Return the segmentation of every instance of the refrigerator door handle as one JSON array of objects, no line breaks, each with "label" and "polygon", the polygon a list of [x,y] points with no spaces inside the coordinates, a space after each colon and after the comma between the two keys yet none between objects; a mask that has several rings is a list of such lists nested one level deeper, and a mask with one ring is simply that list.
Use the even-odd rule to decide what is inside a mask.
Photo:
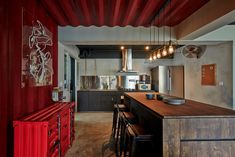
[{"label": "refrigerator door handle", "polygon": [[171,85],[172,81],[171,78],[172,80],[171,76],[171,72],[169,68],[168,70],[168,91],[171,91],[172,89],[172,83]]},{"label": "refrigerator door handle", "polygon": [[170,76],[169,79],[169,89],[167,90],[171,91],[172,89],[172,83],[171,85],[172,81]]}]

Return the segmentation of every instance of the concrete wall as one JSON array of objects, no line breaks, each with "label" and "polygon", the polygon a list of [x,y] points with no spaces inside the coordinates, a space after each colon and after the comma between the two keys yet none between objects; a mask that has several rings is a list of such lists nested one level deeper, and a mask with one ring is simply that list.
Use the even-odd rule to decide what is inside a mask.
[{"label": "concrete wall", "polygon": [[[233,94],[232,89],[233,91],[232,66],[233,62],[232,61],[232,42],[216,45],[208,45],[204,54],[201,58],[197,59],[192,59],[186,58],[180,53],[181,49],[177,50],[178,51],[175,55],[175,58],[172,60],[164,60],[158,61],[151,64],[160,65],[184,65],[185,75],[185,98],[210,104],[227,108],[233,108]],[[216,64],[216,86],[201,86],[201,65],[205,64]]]},{"label": "concrete wall", "polygon": [[[76,45],[87,45],[91,44],[96,45],[107,45],[111,44],[118,45],[133,45],[146,44],[150,45],[150,41],[151,43],[152,44],[157,43],[158,37],[162,44],[163,38],[164,35],[166,41],[168,41],[170,37],[170,28],[168,27],[163,27],[159,28],[159,36],[158,33],[158,28],[156,27],[151,27],[151,33],[150,31],[150,27],[134,27],[130,26],[122,27],[117,26],[115,27],[109,27],[105,26],[99,27],[92,26],[88,27],[81,26],[77,27],[65,26],[67,27],[58,27],[58,32],[59,32],[58,36],[59,40],[60,41],[66,44]],[[171,39],[175,39],[173,28],[172,27]],[[154,38],[154,28],[155,30],[155,41]]]},{"label": "concrete wall", "polygon": [[[228,41],[228,40],[232,41],[232,50],[233,54],[232,56],[233,60],[232,65],[233,69],[231,73],[232,73],[232,77],[234,81],[235,79],[235,35],[234,37],[235,31],[235,26],[233,25],[227,25],[225,26],[220,28],[216,30],[202,36],[194,40],[199,41],[210,41],[221,40]],[[234,83],[232,84],[233,88],[233,109],[235,109],[235,99],[234,101],[235,95],[235,85]]]},{"label": "concrete wall", "polygon": [[[79,71],[80,75],[115,75],[117,71],[119,71],[121,68],[121,59],[84,59],[80,59],[79,64]],[[134,71],[138,71],[140,75],[141,74],[146,74],[150,75],[150,68],[155,66],[147,63],[145,63],[145,59],[133,59],[132,62],[132,66]],[[87,68],[85,72],[85,69],[85,62],[87,62]]]}]

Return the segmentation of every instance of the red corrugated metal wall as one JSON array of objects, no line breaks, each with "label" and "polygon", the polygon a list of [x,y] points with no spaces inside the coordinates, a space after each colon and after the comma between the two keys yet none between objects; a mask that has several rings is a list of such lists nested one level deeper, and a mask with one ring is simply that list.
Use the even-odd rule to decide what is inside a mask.
[{"label": "red corrugated metal wall", "polygon": [[8,67],[8,41],[8,23],[6,22],[8,17],[7,10],[7,5],[8,1],[0,1],[0,64],[1,62],[0,71],[0,80],[1,84],[0,95],[0,148],[1,156],[5,157],[6,155],[6,145],[7,137],[6,139],[7,133],[7,115],[8,91]]},{"label": "red corrugated metal wall", "polygon": [[[1,125],[0,134],[1,135],[0,146],[1,157],[11,157],[13,154],[13,132],[12,121],[30,113],[40,109],[51,104],[51,94],[52,86],[36,87],[29,87],[21,88],[21,67],[22,43],[22,31],[23,25],[22,21],[23,15],[23,10],[26,10],[35,20],[39,20],[52,32],[53,36],[53,52],[52,56],[53,60],[53,68],[54,72],[53,79],[53,83],[56,87],[57,83],[57,62],[58,52],[57,47],[58,43],[57,32],[57,25],[46,13],[44,9],[41,5],[37,0],[10,0],[6,1],[1,1],[0,4],[0,28],[1,32],[0,47],[0,59],[1,63],[0,70],[1,77],[0,78],[1,85],[0,102],[0,118]],[[7,149],[7,154],[5,153]]]}]

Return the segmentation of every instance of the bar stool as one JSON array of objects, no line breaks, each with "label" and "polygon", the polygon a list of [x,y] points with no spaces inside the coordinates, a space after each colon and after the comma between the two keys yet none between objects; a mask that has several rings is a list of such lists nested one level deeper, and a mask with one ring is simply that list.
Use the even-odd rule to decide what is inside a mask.
[{"label": "bar stool", "polygon": [[130,112],[122,111],[123,112],[119,112],[119,116],[118,125],[116,141],[116,155],[117,157],[122,155],[123,150],[124,146],[124,139],[126,128],[127,125],[129,124],[133,124],[137,122],[137,120],[135,116]]},{"label": "bar stool", "polygon": [[115,137],[117,132],[117,128],[119,117],[119,112],[126,111],[127,109],[125,105],[123,104],[114,104],[113,113],[113,119],[112,130],[110,138],[108,142],[103,144],[102,147],[102,156],[104,156],[104,153],[107,148],[112,149],[116,149],[116,137]]},{"label": "bar stool", "polygon": [[121,110],[122,113],[122,111],[126,111],[127,109],[125,105],[123,104],[114,104],[113,114],[113,118],[112,131],[112,136],[114,139],[117,131],[116,128],[117,130],[118,121],[117,123],[118,119],[118,114]]},{"label": "bar stool", "polygon": [[145,130],[138,124],[129,124],[126,129],[124,143],[124,157],[142,157],[146,156],[150,157],[154,156],[154,139],[153,141],[154,136],[149,134],[146,134]]}]

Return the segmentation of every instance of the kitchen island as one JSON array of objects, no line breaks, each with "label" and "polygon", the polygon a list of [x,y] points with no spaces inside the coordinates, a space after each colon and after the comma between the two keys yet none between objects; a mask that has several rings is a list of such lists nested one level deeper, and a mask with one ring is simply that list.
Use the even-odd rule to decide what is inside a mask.
[{"label": "kitchen island", "polygon": [[150,134],[156,135],[154,142],[156,147],[154,156],[171,157],[206,157],[211,156],[215,157],[219,156],[226,157],[235,157],[235,111],[198,102],[189,100],[186,100],[185,104],[179,105],[171,105],[155,99],[151,100],[146,99],[145,92],[124,93],[124,103],[137,118],[140,125]]}]

